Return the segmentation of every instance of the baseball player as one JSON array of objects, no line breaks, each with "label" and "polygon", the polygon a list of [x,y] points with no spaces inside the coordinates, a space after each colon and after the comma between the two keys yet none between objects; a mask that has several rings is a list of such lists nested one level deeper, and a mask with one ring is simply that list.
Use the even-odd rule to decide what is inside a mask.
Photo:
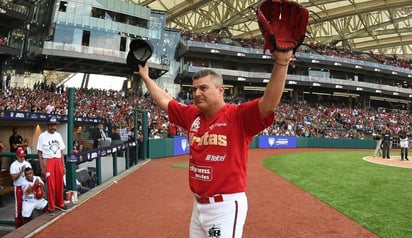
[{"label": "baseball player", "polygon": [[[155,81],[150,79],[147,65],[137,65],[138,72],[149,91],[152,98],[156,101],[160,108],[168,113],[170,122],[174,123],[188,131],[190,149],[189,164],[189,184],[194,196],[194,201],[190,227],[190,237],[195,238],[217,237],[222,238],[242,237],[243,229],[247,214],[248,204],[245,192],[246,186],[248,151],[249,145],[255,135],[272,124],[274,117],[274,111],[281,99],[285,83],[289,62],[299,43],[290,47],[285,46],[282,42],[276,42],[275,46],[266,45],[274,57],[274,63],[270,79],[262,97],[239,105],[227,104],[224,100],[224,88],[222,76],[210,69],[204,69],[194,73],[192,84],[193,104],[187,105],[180,103],[157,85]],[[284,18],[274,15],[274,20],[279,24],[286,24],[290,21],[303,20],[300,24],[306,28],[307,15],[296,17],[290,16],[288,21],[286,15]],[[302,8],[296,3],[282,1],[290,5],[290,8],[283,7],[289,14],[298,12],[304,14],[306,9]],[[274,4],[274,6],[264,6],[264,8],[273,7],[282,8],[274,1],[263,1],[263,4]],[[291,41],[304,38],[293,36]],[[287,38],[288,34],[284,32],[283,39]],[[286,26],[285,30],[294,29]]]},{"label": "baseball player", "polygon": [[382,137],[380,133],[379,132],[377,133],[374,132],[372,135],[374,140],[376,141],[376,145],[375,149],[373,153],[373,157],[380,157],[382,155],[381,151]]},{"label": "baseball player", "polygon": [[392,133],[389,127],[390,126],[386,126],[382,133],[382,141],[381,145],[382,151],[382,158],[385,159],[390,159],[390,152],[392,140]]},{"label": "baseball player", "polygon": [[43,209],[43,214],[47,205],[48,201],[40,195],[36,195],[36,187],[40,187],[40,189],[43,189],[44,183],[40,177],[34,175],[33,169],[28,167],[24,170],[25,178],[22,184],[22,188],[24,193],[23,199],[22,214],[24,222],[25,223],[29,222],[31,216],[34,209]]},{"label": "baseball player", "polygon": [[405,125],[399,133],[400,144],[401,154],[401,161],[404,160],[409,160],[408,157],[409,139],[407,133],[407,129]]},{"label": "baseball player", "polygon": [[188,106],[177,102],[168,94],[156,85],[154,81],[149,78],[147,66],[143,67],[139,66],[139,72],[151,95],[161,108],[168,112],[170,121],[188,130],[190,148],[189,171],[189,183],[194,196],[194,202],[190,228],[190,237],[194,238],[211,237],[241,237],[248,207],[245,191],[247,171],[248,147],[254,135],[272,124],[274,117],[274,109],[279,102],[282,95],[287,69],[287,63],[291,55],[292,51],[285,52],[275,51],[274,56],[279,64],[275,63],[271,78],[263,97],[237,106],[224,103],[224,89],[222,77],[213,71],[208,69],[197,72],[193,77],[193,96],[194,104]]},{"label": "baseball player", "polygon": [[53,215],[56,208],[63,211],[68,210],[64,203],[64,186],[63,177],[66,172],[64,154],[65,144],[61,135],[57,130],[57,126],[58,122],[57,117],[53,115],[47,119],[47,130],[43,132],[39,135],[37,147],[41,174],[45,178],[47,185],[48,211],[49,215]]},{"label": "baseball player", "polygon": [[22,210],[23,197],[23,193],[22,184],[25,179],[25,177],[24,170],[27,168],[31,168],[31,164],[27,161],[25,159],[26,154],[23,148],[24,147],[18,147],[16,151],[16,160],[11,164],[10,169],[10,173],[13,183],[14,187],[15,205],[15,227],[16,229],[23,225]]}]

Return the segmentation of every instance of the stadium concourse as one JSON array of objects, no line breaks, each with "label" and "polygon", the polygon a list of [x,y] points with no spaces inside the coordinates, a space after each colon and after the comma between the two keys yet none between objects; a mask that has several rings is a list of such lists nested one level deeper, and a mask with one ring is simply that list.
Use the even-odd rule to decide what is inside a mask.
[{"label": "stadium concourse", "polygon": [[[3,237],[155,237],[188,237],[188,227],[193,199],[187,184],[187,173],[185,169],[175,168],[171,165],[187,162],[187,156],[179,156],[148,160],[117,178],[112,179],[86,197],[84,197],[66,213],[60,213],[54,217],[43,215],[39,218]],[[329,238],[378,237],[333,208],[279,176],[264,168],[262,164],[263,159],[275,154],[323,150],[341,150],[334,149],[304,148],[306,149],[285,149],[273,150],[251,149],[249,164],[249,181],[248,185],[249,215],[245,226],[244,237],[275,237],[304,237]],[[399,158],[394,156],[391,160],[369,157],[368,161],[376,161],[390,165],[396,164],[412,168],[412,162],[408,161],[400,163]]]}]

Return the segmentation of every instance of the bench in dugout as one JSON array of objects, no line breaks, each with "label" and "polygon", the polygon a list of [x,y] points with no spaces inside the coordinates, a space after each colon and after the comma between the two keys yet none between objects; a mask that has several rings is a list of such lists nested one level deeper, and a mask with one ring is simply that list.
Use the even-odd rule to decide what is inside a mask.
[{"label": "bench in dugout", "polygon": [[3,201],[2,196],[7,194],[9,193],[13,193],[14,191],[14,187],[12,183],[11,175],[10,175],[9,171],[3,171],[1,172],[0,173],[0,207],[3,207]]}]

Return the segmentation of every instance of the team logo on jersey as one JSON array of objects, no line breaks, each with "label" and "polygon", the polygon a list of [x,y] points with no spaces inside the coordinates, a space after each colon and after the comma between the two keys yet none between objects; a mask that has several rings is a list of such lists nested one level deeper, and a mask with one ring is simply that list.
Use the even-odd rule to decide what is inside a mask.
[{"label": "team logo on jersey", "polygon": [[219,225],[213,224],[211,228],[208,231],[208,237],[213,238],[220,238],[221,236],[221,229]]},{"label": "team logo on jersey", "polygon": [[60,148],[60,145],[58,140],[53,140],[49,141],[49,146],[50,152],[51,150],[54,154],[58,154],[56,153],[59,152]]},{"label": "team logo on jersey", "polygon": [[190,131],[197,132],[199,130],[200,126],[200,117],[197,117],[192,124]]}]

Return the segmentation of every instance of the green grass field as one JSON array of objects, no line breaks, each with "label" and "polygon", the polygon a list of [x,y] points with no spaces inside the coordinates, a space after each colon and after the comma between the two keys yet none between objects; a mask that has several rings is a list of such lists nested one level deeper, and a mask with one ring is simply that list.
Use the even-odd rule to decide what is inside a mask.
[{"label": "green grass field", "polygon": [[279,155],[267,158],[263,162],[264,166],[328,204],[377,235],[381,237],[407,238],[412,237],[412,169],[399,168],[375,164],[364,161],[363,157],[370,156],[370,152],[334,152],[310,152]]}]

